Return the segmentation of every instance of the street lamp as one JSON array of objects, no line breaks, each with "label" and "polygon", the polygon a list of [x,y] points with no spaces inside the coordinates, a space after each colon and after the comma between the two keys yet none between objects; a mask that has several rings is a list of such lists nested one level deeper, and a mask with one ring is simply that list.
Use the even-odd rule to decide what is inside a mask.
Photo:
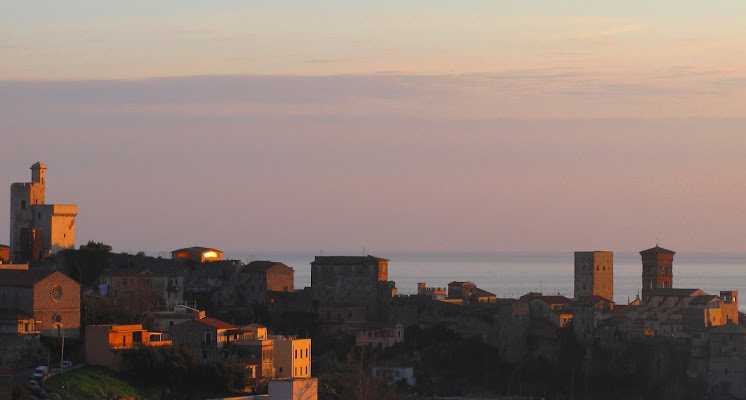
[{"label": "street lamp", "polygon": [[57,326],[59,335],[57,336],[61,336],[61,349],[60,370],[60,375],[64,374],[63,373],[64,353],[64,340],[65,338],[64,333],[64,329],[62,329],[62,323],[58,323]]}]

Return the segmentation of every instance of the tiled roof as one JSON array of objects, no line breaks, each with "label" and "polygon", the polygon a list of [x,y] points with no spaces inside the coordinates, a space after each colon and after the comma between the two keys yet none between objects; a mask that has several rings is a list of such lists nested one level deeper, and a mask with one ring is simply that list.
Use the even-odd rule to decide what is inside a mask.
[{"label": "tiled roof", "polygon": [[56,272],[55,270],[10,270],[0,269],[0,286],[25,287],[33,287],[34,284]]},{"label": "tiled roof", "polygon": [[219,320],[212,318],[204,318],[196,320],[196,321],[218,329],[237,329],[239,328],[235,326]]},{"label": "tiled roof", "polygon": [[36,167],[44,169],[48,168],[45,165],[40,162],[37,161],[36,163],[31,166],[31,170],[32,169]]},{"label": "tiled roof", "polygon": [[268,270],[278,265],[287,269],[292,269],[283,263],[279,262],[269,261],[253,261],[248,264],[242,267],[242,272],[263,272]]},{"label": "tiled roof", "polygon": [[0,248],[9,248],[9,246],[1,244],[0,243]]},{"label": "tiled roof", "polygon": [[657,244],[655,247],[641,251],[640,250],[640,254],[675,254],[675,252],[658,246]]},{"label": "tiled roof", "polygon": [[381,258],[369,255],[367,256],[316,256],[312,264],[327,265],[342,265],[347,264],[351,265],[369,262],[374,261],[390,261],[387,259]]}]

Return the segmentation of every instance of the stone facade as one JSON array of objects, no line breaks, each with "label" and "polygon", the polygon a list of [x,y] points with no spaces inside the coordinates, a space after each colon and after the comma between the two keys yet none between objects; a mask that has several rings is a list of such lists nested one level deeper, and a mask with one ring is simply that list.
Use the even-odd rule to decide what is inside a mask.
[{"label": "stone facade", "polygon": [[244,305],[250,305],[258,303],[267,303],[269,298],[269,292],[294,292],[294,269],[280,262],[266,261],[254,261],[241,267],[239,274],[240,286],[238,289],[239,294],[243,299]]},{"label": "stone facade", "polygon": [[154,273],[147,269],[142,271],[132,270],[119,270],[112,273],[101,274],[99,287],[101,295],[114,295],[120,292],[125,292],[129,290],[137,290],[142,289],[141,285],[146,285],[151,288],[160,295],[167,306],[173,307],[184,303],[184,275],[176,273]]},{"label": "stone facade", "polygon": [[578,299],[584,296],[599,296],[609,300],[613,301],[613,252],[607,251],[584,251],[574,253],[574,298]]},{"label": "stone facade", "polygon": [[648,299],[648,294],[651,290],[663,288],[663,289],[672,288],[672,281],[673,277],[672,270],[672,265],[675,252],[667,249],[662,248],[656,245],[654,248],[644,250],[640,252],[642,261],[642,300],[645,301]]},{"label": "stone facade", "polygon": [[331,305],[363,306],[368,308],[368,317],[374,320],[387,320],[392,296],[396,294],[396,289],[393,282],[388,281],[388,260],[372,256],[317,256],[311,264],[311,280],[312,296],[318,303],[320,307]]},{"label": "stone facade", "polygon": [[[63,249],[75,247],[75,219],[77,215],[77,205],[51,205],[45,204],[45,179],[46,167],[38,162],[31,167],[32,173],[32,182],[20,183],[12,183],[11,188],[10,213],[10,259],[17,262],[34,261]],[[41,234],[40,242],[41,248],[37,249],[33,245],[33,236]]]},{"label": "stone facade", "polygon": [[713,398],[734,399],[746,399],[746,329],[735,323],[731,322],[725,325],[712,329],[710,333],[710,344],[708,385]]},{"label": "stone facade", "polygon": [[58,271],[46,270],[10,270],[0,269],[0,308],[7,310],[17,310],[26,315],[32,316],[36,319],[35,330],[40,331],[42,336],[51,336],[56,337],[62,334],[59,329],[64,329],[64,337],[80,337],[80,284]]}]

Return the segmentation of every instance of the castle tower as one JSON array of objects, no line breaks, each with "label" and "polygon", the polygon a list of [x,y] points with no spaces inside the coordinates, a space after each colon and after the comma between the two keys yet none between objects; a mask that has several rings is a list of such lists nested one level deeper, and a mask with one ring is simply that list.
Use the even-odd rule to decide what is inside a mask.
[{"label": "castle tower", "polygon": [[31,166],[31,182],[15,183],[11,184],[10,207],[10,247],[9,256],[12,261],[21,263],[35,260],[62,249],[74,247],[74,224],[77,213],[77,205],[51,205],[45,204],[45,182],[46,166],[38,161]]},{"label": "castle tower", "polygon": [[574,281],[574,298],[578,299],[583,296],[587,296],[596,295],[607,299],[613,302],[613,252],[607,251],[588,251],[584,252],[574,252],[574,259],[575,268]]},{"label": "castle tower", "polygon": [[657,246],[640,252],[642,260],[642,301],[648,301],[648,293],[651,289],[664,288],[672,288],[672,265],[675,252],[655,245]]}]

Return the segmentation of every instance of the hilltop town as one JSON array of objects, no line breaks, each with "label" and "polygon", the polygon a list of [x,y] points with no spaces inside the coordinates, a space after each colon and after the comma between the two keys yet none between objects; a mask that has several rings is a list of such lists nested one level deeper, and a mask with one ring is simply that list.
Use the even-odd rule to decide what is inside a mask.
[{"label": "hilltop town", "polygon": [[[518,298],[501,298],[478,287],[480,283],[454,280],[439,288],[420,283],[413,295],[399,295],[395,282],[389,280],[389,268],[396,268],[396,261],[370,255],[317,256],[311,261],[311,287],[295,288],[295,271],[280,260],[244,261],[224,259],[221,249],[193,246],[173,250],[168,258],[112,252],[109,245],[92,241],[75,248],[76,205],[45,205],[45,165],[34,163],[30,182],[11,185],[10,244],[0,247],[0,346],[4,349],[0,375],[0,398],[107,398],[196,399],[240,396],[246,399],[424,399],[440,397],[498,399],[509,398],[581,399],[600,398],[637,399],[746,399],[746,332],[738,305],[738,292],[724,288],[718,293],[674,286],[674,251],[656,246],[641,251],[641,296],[628,304],[614,303],[614,260],[612,251],[578,251],[574,253],[574,297],[529,292]],[[131,394],[119,393],[107,379],[120,379],[148,389]],[[92,376],[100,384],[93,393],[84,377]]]}]

